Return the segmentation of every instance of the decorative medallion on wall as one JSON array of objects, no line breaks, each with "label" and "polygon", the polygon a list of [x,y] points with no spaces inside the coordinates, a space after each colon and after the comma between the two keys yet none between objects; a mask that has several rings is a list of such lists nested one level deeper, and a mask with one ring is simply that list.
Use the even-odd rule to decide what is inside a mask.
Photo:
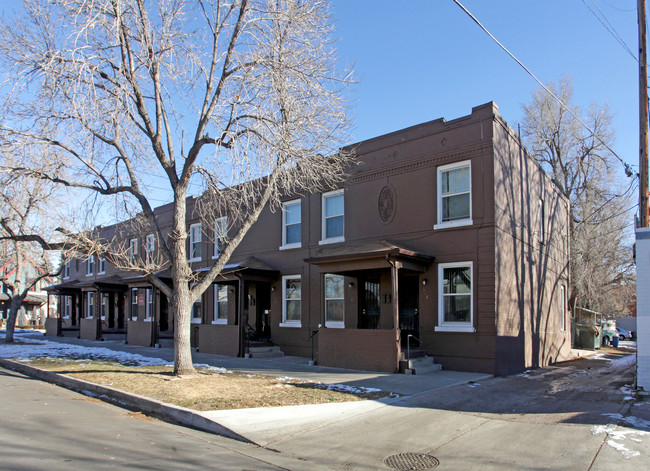
[{"label": "decorative medallion on wall", "polygon": [[396,208],[396,200],[394,188],[390,185],[385,185],[382,189],[379,195],[378,204],[378,209],[381,220],[386,224],[391,222],[395,214]]}]

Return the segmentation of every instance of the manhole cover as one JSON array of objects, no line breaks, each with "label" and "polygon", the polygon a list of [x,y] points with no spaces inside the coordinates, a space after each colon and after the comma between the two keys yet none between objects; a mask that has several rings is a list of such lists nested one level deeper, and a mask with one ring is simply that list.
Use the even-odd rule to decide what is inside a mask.
[{"label": "manhole cover", "polygon": [[434,457],[426,454],[416,453],[401,453],[389,456],[384,459],[384,464],[393,469],[401,471],[423,471],[435,468],[439,465],[439,461]]}]

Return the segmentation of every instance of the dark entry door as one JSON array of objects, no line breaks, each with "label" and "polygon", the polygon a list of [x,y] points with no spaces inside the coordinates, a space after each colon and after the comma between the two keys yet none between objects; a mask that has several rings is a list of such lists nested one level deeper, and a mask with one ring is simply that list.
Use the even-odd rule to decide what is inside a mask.
[{"label": "dark entry door", "polygon": [[418,346],[419,328],[419,277],[416,275],[401,275],[399,279],[398,287],[399,291],[399,320],[401,335],[402,345],[406,345],[409,334],[417,338],[410,341],[411,346]]},{"label": "dark entry door", "polygon": [[380,312],[380,278],[377,276],[373,277],[359,278],[359,302],[358,325],[358,329],[377,329],[378,327]]},{"label": "dark entry door", "polygon": [[260,338],[265,339],[271,339],[270,314],[271,288],[269,283],[259,282],[257,285],[257,316],[256,329]]}]

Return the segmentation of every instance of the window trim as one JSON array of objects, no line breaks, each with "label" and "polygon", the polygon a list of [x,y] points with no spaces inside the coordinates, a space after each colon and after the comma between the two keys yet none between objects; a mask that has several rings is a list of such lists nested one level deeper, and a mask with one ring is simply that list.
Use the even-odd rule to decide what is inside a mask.
[{"label": "window trim", "polygon": [[[189,231],[189,254],[188,262],[196,262],[202,260],[202,232],[201,223],[190,224]],[[199,251],[199,257],[193,257],[193,246],[198,243]],[[199,241],[194,240],[195,228],[199,227],[198,228]]]},{"label": "window trim", "polygon": [[221,251],[218,250],[219,246],[219,241],[222,239],[218,237],[219,232],[219,226],[222,222],[225,227],[225,235],[223,239],[226,243],[228,239],[228,216],[223,216],[215,219],[214,228],[214,243],[212,259],[217,259],[221,255]]},{"label": "window trim", "polygon": [[153,264],[154,254],[155,250],[155,236],[153,233],[147,235],[145,239],[145,264],[148,265]]},{"label": "window trim", "polygon": [[[91,291],[87,291],[86,308],[86,312],[84,317],[87,319],[94,319],[94,313],[95,315],[94,308],[94,298],[95,292]],[[91,312],[91,306],[92,308],[92,315]]]},{"label": "window trim", "polygon": [[63,297],[63,301],[62,318],[65,319],[69,319],[71,315],[72,309],[72,297],[67,295],[65,295],[61,297]]},{"label": "window trim", "polygon": [[[282,322],[278,325],[281,327],[298,328],[302,328],[302,277],[299,273],[298,275],[288,275],[282,276]],[[287,320],[286,316],[287,314],[287,308],[286,285],[288,280],[299,280],[301,285],[300,309],[300,321],[291,320]]]},{"label": "window trim", "polygon": [[566,303],[566,289],[564,285],[560,285],[560,314],[562,317],[560,324],[560,332],[566,332],[566,316],[567,312]]},{"label": "window trim", "polygon": [[92,276],[95,274],[94,271],[94,255],[90,255],[88,258],[86,264],[87,262],[86,276]]},{"label": "window trim", "polygon": [[[344,287],[343,298],[327,298],[326,283],[326,279],[336,276],[339,276],[344,279],[344,276],[332,273],[327,273],[329,274],[325,274],[323,287],[324,313],[325,328],[336,328],[345,329],[345,282],[343,283]],[[327,303],[328,299],[335,300],[342,300],[344,305],[343,314],[343,321],[327,321]]]},{"label": "window trim", "polygon": [[[278,248],[282,250],[297,248],[301,248],[302,244],[302,208],[301,199],[296,199],[288,201],[282,203],[282,245]],[[298,223],[294,223],[290,225],[299,224],[301,227],[300,242],[287,243],[287,227],[286,216],[287,212],[286,208],[291,207],[289,206],[299,205],[300,209],[300,219]]]},{"label": "window trim", "polygon": [[[321,239],[318,244],[320,245],[345,241],[345,196],[344,189],[339,189],[321,194]],[[334,237],[326,238],[326,202],[328,198],[333,197],[339,195],[343,195],[344,207],[342,217],[343,215],[343,235]]]},{"label": "window trim", "polygon": [[102,257],[99,257],[98,262],[98,273],[96,274],[105,274],[106,272],[106,258]]},{"label": "window trim", "polygon": [[[473,221],[472,217],[473,213],[472,201],[473,197],[472,182],[472,169],[471,160],[466,160],[436,167],[437,169],[436,199],[437,215],[436,223],[433,230],[458,227],[473,225]],[[450,221],[442,221],[442,173],[448,171],[469,166],[469,218],[461,219]]]},{"label": "window trim", "polygon": [[139,316],[138,292],[138,288],[131,288],[131,313],[130,320],[135,321],[137,321]]},{"label": "window trim", "polygon": [[[438,332],[476,332],[474,325],[474,301],[475,281],[473,261],[462,261],[464,262],[442,263],[438,264],[438,324],[434,330]],[[444,320],[444,294],[443,289],[444,269],[449,268],[458,268],[461,267],[469,267],[471,275],[470,306],[470,322],[449,322]]]},{"label": "window trim", "polygon": [[64,267],[64,272],[63,279],[69,279],[70,275],[70,260],[69,260],[65,262]]},{"label": "window trim", "polygon": [[226,308],[226,318],[218,318],[219,310],[219,301],[218,292],[220,287],[223,287],[226,291],[227,298],[225,303],[228,303],[229,285],[222,283],[215,283],[213,291],[214,299],[213,316],[212,325],[228,325],[228,308]]}]

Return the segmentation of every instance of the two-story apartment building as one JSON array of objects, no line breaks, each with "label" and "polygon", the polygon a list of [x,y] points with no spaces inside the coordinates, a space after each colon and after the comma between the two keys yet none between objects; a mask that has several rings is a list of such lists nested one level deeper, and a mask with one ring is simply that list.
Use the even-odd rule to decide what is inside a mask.
[{"label": "two-story apartment building", "polygon": [[[507,374],[565,359],[571,350],[567,304],[569,245],[568,203],[533,159],[527,155],[514,131],[503,120],[493,102],[474,108],[470,115],[447,122],[440,119],[384,135],[350,146],[357,156],[344,185],[318,194],[287,196],[280,211],[265,209],[215,283],[192,308],[192,342],[201,352],[231,355],[245,355],[247,335],[269,339],[286,354],[315,358],[322,365],[395,372],[407,342],[433,356],[444,368]],[[61,296],[61,315],[65,327],[79,326],[82,338],[99,338],[107,332],[122,332],[130,344],[153,345],[174,332],[165,297],[140,277],[113,270],[102,261],[89,259],[70,262],[61,284],[51,288]],[[189,219],[188,257],[195,271],[206,270],[227,236],[227,220],[204,221]],[[156,240],[140,235],[128,242],[134,255],[145,256],[155,251]],[[162,226],[169,220],[170,206],[155,209]]]}]

